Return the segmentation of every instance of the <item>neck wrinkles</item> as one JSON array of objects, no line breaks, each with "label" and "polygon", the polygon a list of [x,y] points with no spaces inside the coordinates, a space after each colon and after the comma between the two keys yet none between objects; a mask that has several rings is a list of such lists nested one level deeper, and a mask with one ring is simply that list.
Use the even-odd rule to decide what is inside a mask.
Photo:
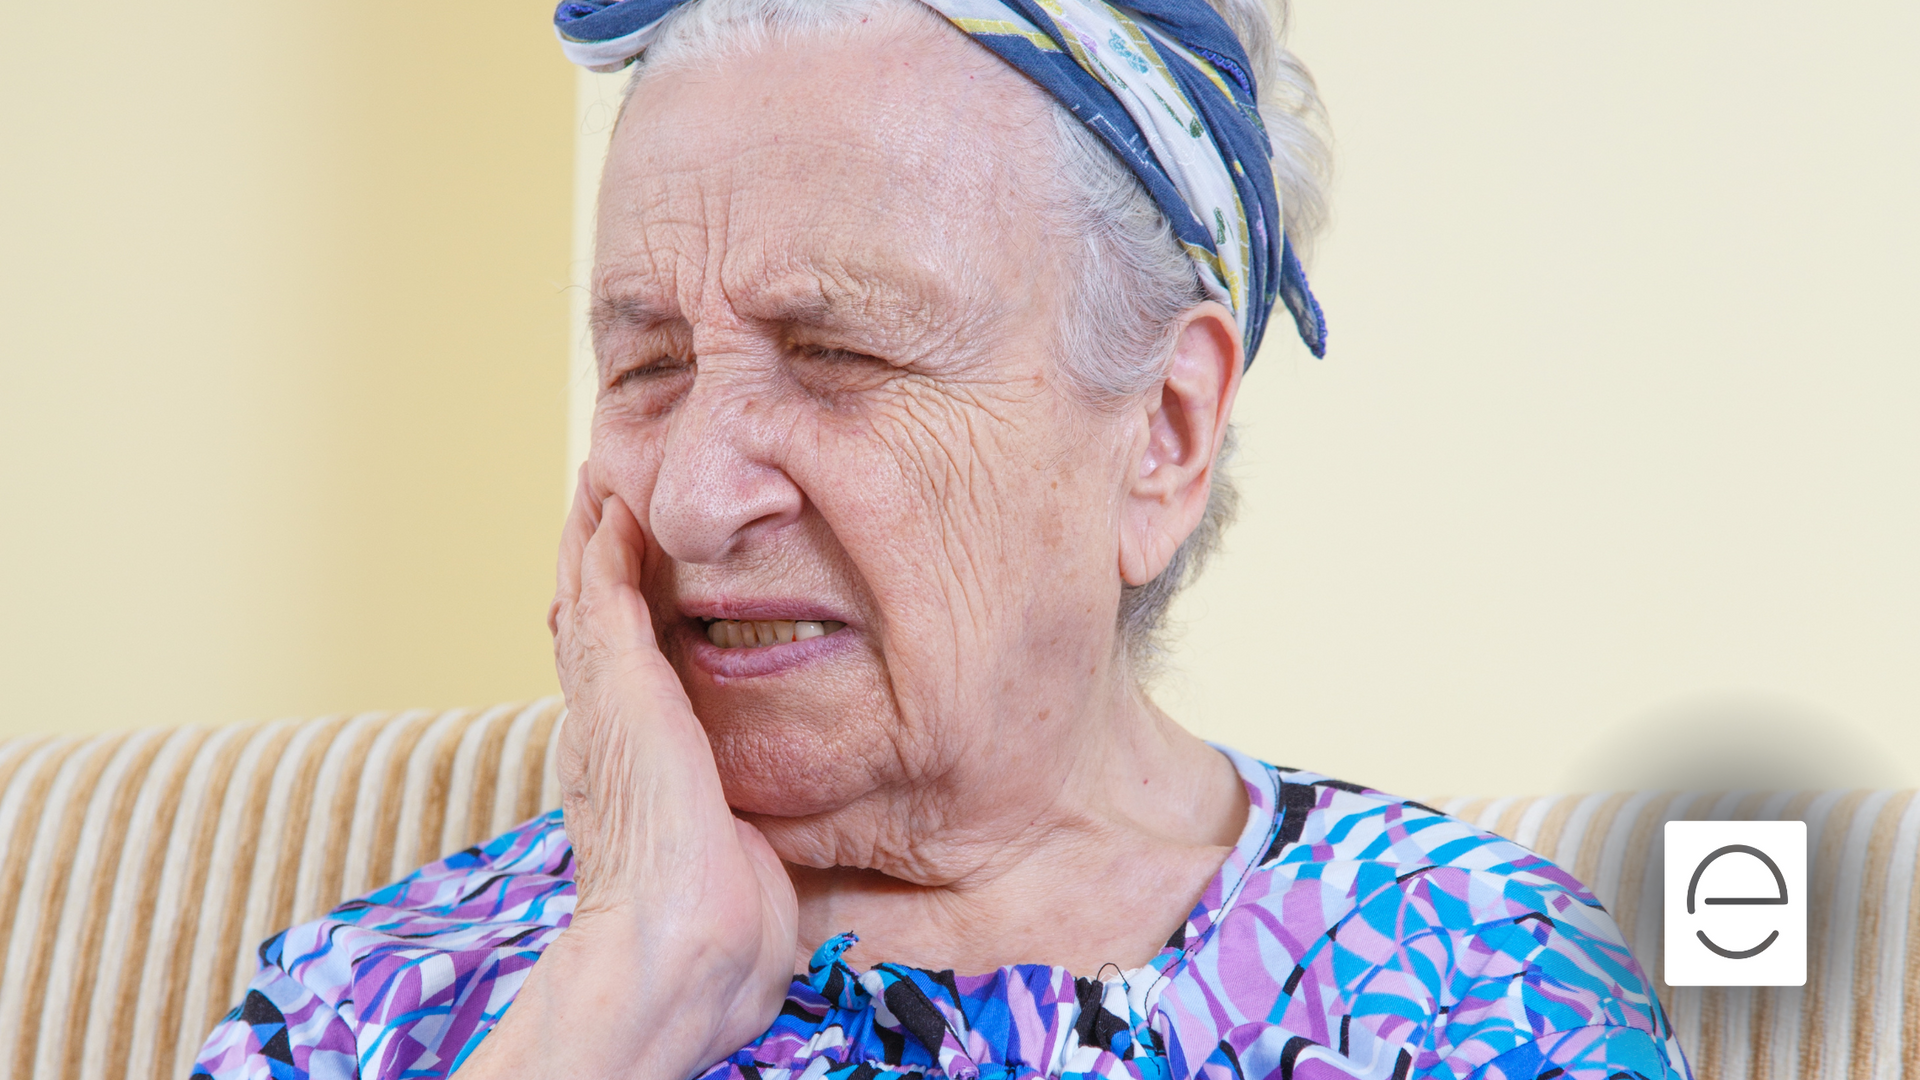
[{"label": "neck wrinkles", "polygon": [[[848,958],[857,965],[890,962],[977,972],[1029,961],[1092,971],[1105,963],[1134,968],[1148,961],[1202,898],[1250,826],[1247,784],[1237,763],[1180,728],[1138,697],[1127,724],[1099,739],[1081,739],[1053,761],[978,760],[939,781],[904,789],[806,827],[864,865],[790,868],[802,907],[798,971],[817,946],[834,935],[855,930],[863,941]],[[779,823],[766,823],[778,849],[795,837]],[[1001,793],[1000,805],[981,800],[972,778],[984,775],[984,790]]]}]

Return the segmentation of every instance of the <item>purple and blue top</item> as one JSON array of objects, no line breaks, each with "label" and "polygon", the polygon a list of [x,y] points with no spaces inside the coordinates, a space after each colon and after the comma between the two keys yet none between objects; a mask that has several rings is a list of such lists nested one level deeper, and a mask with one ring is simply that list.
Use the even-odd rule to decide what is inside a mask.
[{"label": "purple and blue top", "polygon": [[[1019,965],[973,976],[884,964],[857,973],[841,960],[851,935],[825,942],[766,1034],[708,1071],[707,1079],[814,1080],[1082,1078],[1574,1080],[1691,1080],[1686,1062],[1650,985],[1599,902],[1565,871],[1522,847],[1408,800],[1229,752],[1252,802],[1244,833],[1186,921],[1147,967],[1076,975],[1056,966]],[[572,851],[557,810],[264,942],[260,969],[243,1000],[214,1031],[199,1059],[194,1080],[391,1080],[447,1076],[459,1067],[503,1014],[540,953],[569,923],[574,901]]]}]

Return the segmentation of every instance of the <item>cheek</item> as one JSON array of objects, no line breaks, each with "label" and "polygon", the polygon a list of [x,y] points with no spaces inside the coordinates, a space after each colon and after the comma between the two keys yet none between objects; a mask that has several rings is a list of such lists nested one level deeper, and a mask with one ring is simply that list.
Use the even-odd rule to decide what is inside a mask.
[{"label": "cheek", "polygon": [[796,439],[788,469],[872,595],[883,623],[901,623],[908,610],[921,605],[926,583],[939,572],[942,531],[941,482],[930,476],[910,431],[890,418],[866,417],[851,422],[832,416],[812,426],[805,439]]},{"label": "cheek", "polygon": [[1038,402],[966,401],[931,396],[898,401],[853,423],[821,423],[806,478],[796,476],[864,575],[885,617],[939,639],[966,633],[965,624],[1004,633],[1006,624],[1030,620],[1034,605],[1061,598],[1061,585],[1079,586],[1101,570],[1115,574],[1113,505],[1116,486],[1103,462],[1106,443],[1081,420]]},{"label": "cheek", "polygon": [[588,460],[588,483],[594,495],[618,494],[636,516],[645,531],[651,534],[648,516],[652,495],[663,458],[667,428],[661,421],[637,421],[604,406],[596,410],[591,431]]}]

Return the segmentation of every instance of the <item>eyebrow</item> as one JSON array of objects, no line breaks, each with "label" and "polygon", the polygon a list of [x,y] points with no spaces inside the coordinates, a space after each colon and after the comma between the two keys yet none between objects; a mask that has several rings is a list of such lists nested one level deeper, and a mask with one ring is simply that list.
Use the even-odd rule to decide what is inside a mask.
[{"label": "eyebrow", "polygon": [[[862,273],[858,267],[843,267],[834,274],[807,263],[800,263],[737,302],[736,308],[742,317],[764,324],[843,329],[856,324],[886,331],[907,330],[906,321],[929,323],[912,330],[932,329],[931,324],[965,320],[973,316],[972,304],[961,304],[945,281],[933,275],[913,273],[903,283],[897,273]],[[677,304],[659,300],[641,289],[594,294],[590,307],[590,324],[596,332],[613,329],[649,330],[685,318]],[[892,317],[874,317],[883,312],[892,312]]]},{"label": "eyebrow", "polygon": [[657,303],[639,294],[626,293],[610,295],[596,291],[591,296],[589,310],[589,327],[596,333],[615,328],[650,329],[679,317],[674,309]]}]

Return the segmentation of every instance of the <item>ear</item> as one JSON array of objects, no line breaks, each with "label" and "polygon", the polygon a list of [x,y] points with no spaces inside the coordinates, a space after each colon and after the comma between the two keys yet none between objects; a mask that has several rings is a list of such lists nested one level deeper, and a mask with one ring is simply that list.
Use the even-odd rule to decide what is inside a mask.
[{"label": "ear", "polygon": [[1209,496],[1214,463],[1223,442],[1243,370],[1239,330],[1228,308],[1211,301],[1185,312],[1178,325],[1173,353],[1164,382],[1140,404],[1143,430],[1135,436],[1132,479],[1123,496],[1120,519],[1119,570],[1126,585],[1143,585],[1157,577],[1168,565],[1178,547],[1202,521]]}]

